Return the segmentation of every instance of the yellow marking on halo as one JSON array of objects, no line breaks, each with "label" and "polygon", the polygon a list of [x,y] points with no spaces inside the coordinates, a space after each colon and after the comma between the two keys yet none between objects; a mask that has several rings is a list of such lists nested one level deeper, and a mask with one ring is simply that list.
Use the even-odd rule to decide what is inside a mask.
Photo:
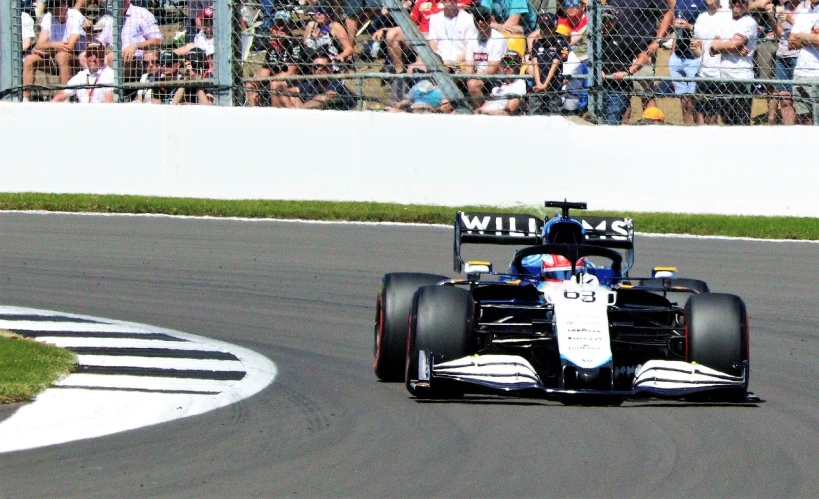
[{"label": "yellow marking on halo", "polygon": [[676,271],[679,269],[676,267],[670,266],[668,267],[658,266],[653,268],[656,271]]},{"label": "yellow marking on halo", "polygon": [[488,261],[474,261],[471,260],[466,262],[466,263],[472,265],[489,265],[492,263]]}]

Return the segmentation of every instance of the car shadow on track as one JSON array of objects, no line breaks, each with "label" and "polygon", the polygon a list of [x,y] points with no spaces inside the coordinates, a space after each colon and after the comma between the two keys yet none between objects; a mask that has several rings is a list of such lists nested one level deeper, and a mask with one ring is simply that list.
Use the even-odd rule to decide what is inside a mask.
[{"label": "car shadow on track", "polygon": [[644,400],[625,400],[622,405],[613,403],[595,403],[591,402],[577,403],[564,403],[557,400],[491,396],[466,396],[461,398],[409,398],[420,404],[449,404],[472,405],[499,405],[522,406],[551,406],[578,407],[582,408],[593,407],[626,409],[647,408],[687,408],[696,407],[700,408],[713,407],[736,408],[759,408],[765,401],[761,399],[743,402],[711,401],[663,400],[654,399]]}]

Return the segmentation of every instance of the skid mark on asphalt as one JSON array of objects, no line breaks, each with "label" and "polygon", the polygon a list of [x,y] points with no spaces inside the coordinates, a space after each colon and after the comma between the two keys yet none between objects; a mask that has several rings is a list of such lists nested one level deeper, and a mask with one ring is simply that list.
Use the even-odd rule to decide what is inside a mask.
[{"label": "skid mark on asphalt", "polygon": [[7,307],[0,307],[0,329],[9,330],[28,338],[69,349],[78,356],[78,368],[0,424],[0,452],[28,449],[110,434],[203,413],[247,398],[271,383],[276,375],[276,367],[269,359],[247,349],[202,337],[146,325],[49,311]]}]

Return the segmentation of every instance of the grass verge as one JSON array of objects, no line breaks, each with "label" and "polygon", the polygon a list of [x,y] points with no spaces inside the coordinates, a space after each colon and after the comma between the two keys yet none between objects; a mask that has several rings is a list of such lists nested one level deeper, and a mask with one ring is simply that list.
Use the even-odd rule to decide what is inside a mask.
[{"label": "grass verge", "polygon": [[[387,221],[421,223],[452,224],[456,210],[467,210],[530,213],[534,215],[545,215],[546,208],[521,206],[501,208],[486,206],[440,206],[406,205],[385,203],[263,200],[220,200],[131,196],[67,194],[0,193],[0,210],[35,210],[77,212],[160,214],[196,216],[364,221],[376,222]],[[630,216],[635,219],[635,228],[638,232],[747,237],[770,239],[819,240],[819,218],[675,214],[657,213],[588,211],[592,215]]]},{"label": "grass verge", "polygon": [[76,357],[72,352],[53,346],[26,339],[6,331],[0,331],[0,404],[22,402],[32,400],[34,396],[71,371],[76,365]]}]

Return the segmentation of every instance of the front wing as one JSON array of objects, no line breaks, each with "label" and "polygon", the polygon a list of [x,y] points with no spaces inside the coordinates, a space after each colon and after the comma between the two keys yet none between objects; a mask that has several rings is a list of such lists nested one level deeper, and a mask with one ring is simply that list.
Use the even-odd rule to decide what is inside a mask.
[{"label": "front wing", "polygon": [[[610,391],[596,390],[572,390],[548,387],[544,385],[532,365],[523,357],[512,355],[474,355],[434,365],[432,351],[420,350],[417,379],[409,381],[416,390],[434,388],[436,381],[445,380],[470,384],[496,391],[501,394],[510,394],[522,392],[538,392],[545,398],[564,398],[574,395],[596,395],[621,397],[625,398],[643,396],[675,398],[709,391],[747,389],[748,367],[746,362],[741,376],[729,375],[701,365],[678,361],[652,360],[645,363],[636,373],[631,390]],[[747,400],[755,399],[750,394]]]}]

